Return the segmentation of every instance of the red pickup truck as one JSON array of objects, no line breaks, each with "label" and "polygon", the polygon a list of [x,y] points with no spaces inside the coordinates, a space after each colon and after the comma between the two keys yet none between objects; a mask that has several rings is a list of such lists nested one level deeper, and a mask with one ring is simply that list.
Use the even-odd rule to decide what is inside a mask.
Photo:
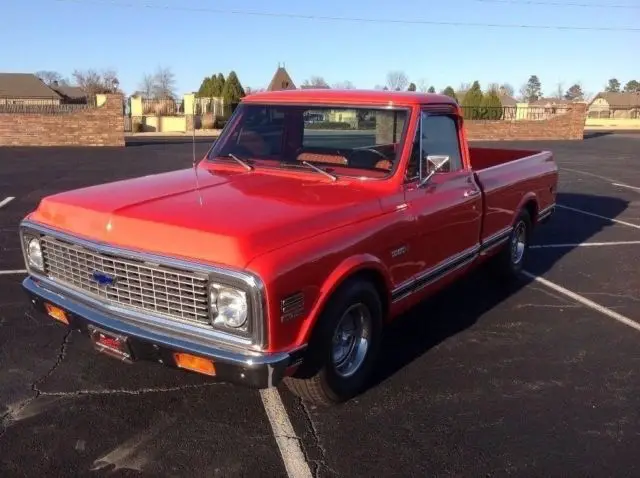
[{"label": "red pickup truck", "polygon": [[21,223],[21,237],[28,275],[22,283],[36,309],[88,335],[97,349],[127,362],[145,359],[211,376],[217,379],[261,389],[284,381],[294,393],[323,405],[343,401],[361,392],[374,368],[386,324],[420,301],[489,259],[501,277],[514,277],[522,268],[532,230],[554,213],[558,171],[551,152],[468,147],[459,104],[444,95],[380,91],[292,90],[254,94],[243,99],[206,155],[191,168],[83,188],[48,196]]}]

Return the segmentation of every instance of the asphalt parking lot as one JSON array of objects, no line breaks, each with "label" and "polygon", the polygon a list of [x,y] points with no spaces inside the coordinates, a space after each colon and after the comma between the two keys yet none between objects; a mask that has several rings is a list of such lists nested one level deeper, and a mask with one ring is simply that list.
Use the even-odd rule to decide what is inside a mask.
[{"label": "asphalt parking lot", "polygon": [[[300,401],[282,387],[278,390],[293,431],[277,437],[260,392],[212,382],[196,374],[174,372],[155,364],[125,365],[94,352],[88,340],[32,313],[20,287],[24,267],[17,234],[18,221],[45,195],[72,188],[190,166],[192,144],[187,140],[139,141],[123,149],[56,149],[0,148],[0,460],[0,476],[289,476],[284,462],[292,463],[287,440],[301,447],[304,463],[315,476],[363,477],[378,476],[639,476],[640,436],[640,134],[594,135],[580,142],[496,143],[499,147],[552,149],[561,169],[558,209],[551,222],[537,232],[526,275],[508,291],[495,286],[480,271],[409,313],[390,329],[374,383],[361,397],[339,407],[319,410]],[[195,152],[202,154],[210,144],[199,137]]]}]

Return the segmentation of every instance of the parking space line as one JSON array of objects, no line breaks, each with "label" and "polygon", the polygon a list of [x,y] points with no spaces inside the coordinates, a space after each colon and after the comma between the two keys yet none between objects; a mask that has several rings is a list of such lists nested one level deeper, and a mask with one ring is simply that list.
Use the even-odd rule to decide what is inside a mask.
[{"label": "parking space line", "polygon": [[561,170],[573,172],[575,173],[593,177],[609,182],[614,186],[628,188],[634,190],[640,191],[640,187],[633,186],[625,184],[618,182],[618,180],[611,178],[579,170],[568,168],[561,168]]},{"label": "parking space line", "polygon": [[278,391],[275,387],[260,389],[260,395],[284,463],[288,477],[293,478],[311,478],[312,474],[304,455],[300,444],[300,440],[296,435]]},{"label": "parking space line", "polygon": [[11,202],[11,201],[15,199],[15,197],[7,197],[1,201],[0,202],[0,208],[4,207],[6,205]]},{"label": "parking space line", "polygon": [[23,274],[28,272],[26,271],[28,270],[0,270],[0,275]]},{"label": "parking space line", "polygon": [[640,191],[640,187],[637,187],[624,184],[620,183],[611,183],[615,186],[632,189],[633,190]]},{"label": "parking space line", "polygon": [[551,248],[562,248],[585,247],[595,247],[608,246],[631,245],[636,245],[640,244],[640,240],[638,241],[621,241],[605,242],[583,243],[577,243],[555,244],[544,244],[534,245],[528,246],[532,249]]},{"label": "parking space line", "polygon": [[630,227],[637,229],[640,229],[640,225],[631,223],[624,221],[603,216],[598,214],[567,206],[559,204],[556,204],[556,207],[587,215],[595,217]]},{"label": "parking space line", "polygon": [[523,275],[576,301],[582,304],[630,327],[640,332],[640,323],[634,321],[625,316],[605,307],[567,289],[555,283],[526,271],[523,271]]},{"label": "parking space line", "polygon": [[561,170],[573,172],[575,173],[593,177],[612,183],[617,181],[615,179],[588,172],[562,167]]}]

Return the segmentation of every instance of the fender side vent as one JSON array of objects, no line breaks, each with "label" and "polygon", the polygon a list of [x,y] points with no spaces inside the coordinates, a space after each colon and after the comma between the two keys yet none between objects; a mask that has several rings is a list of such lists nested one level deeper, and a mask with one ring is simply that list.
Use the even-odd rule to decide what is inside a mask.
[{"label": "fender side vent", "polygon": [[304,309],[304,296],[302,292],[298,292],[281,300],[281,321],[284,322],[289,321],[299,316],[303,313]]}]

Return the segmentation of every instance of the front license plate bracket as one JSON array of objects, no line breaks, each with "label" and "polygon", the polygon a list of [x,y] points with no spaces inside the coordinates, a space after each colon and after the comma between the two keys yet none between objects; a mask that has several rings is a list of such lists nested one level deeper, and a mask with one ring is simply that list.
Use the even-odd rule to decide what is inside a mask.
[{"label": "front license plate bracket", "polygon": [[99,352],[109,355],[122,361],[130,363],[133,362],[133,357],[128,343],[128,339],[126,336],[108,331],[102,329],[92,325],[88,325],[89,334],[95,349]]}]

